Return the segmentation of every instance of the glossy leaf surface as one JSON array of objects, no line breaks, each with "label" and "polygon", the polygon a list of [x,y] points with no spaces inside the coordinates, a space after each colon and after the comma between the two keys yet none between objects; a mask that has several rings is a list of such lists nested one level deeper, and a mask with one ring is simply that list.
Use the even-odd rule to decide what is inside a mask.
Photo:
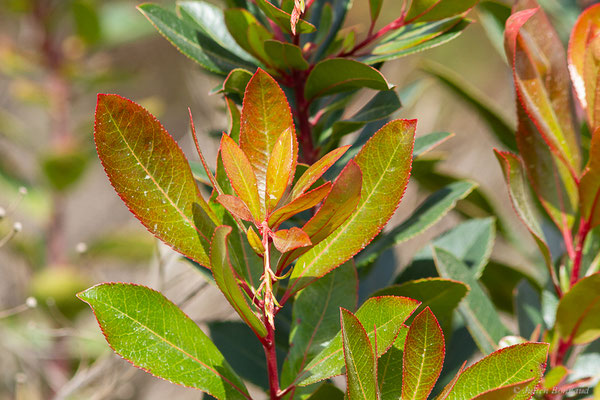
[{"label": "glossy leaf surface", "polygon": [[293,131],[289,129],[283,132],[273,147],[270,159],[267,167],[266,180],[266,191],[265,198],[267,213],[275,208],[283,196],[284,193],[294,176],[297,154],[297,148]]},{"label": "glossy leaf surface", "polygon": [[366,331],[356,316],[344,309],[341,309],[341,329],[346,369],[347,387],[348,399],[376,400],[380,398],[377,380],[377,358]]},{"label": "glossy leaf surface", "polygon": [[390,86],[383,75],[377,70],[367,65],[360,62],[348,59],[337,58],[320,61],[310,73],[306,80],[305,93],[307,100],[311,100],[315,98],[346,91],[362,88],[369,88],[377,90],[389,90]]},{"label": "glossy leaf surface", "polygon": [[300,177],[292,189],[290,196],[291,199],[295,199],[305,192],[316,183],[329,168],[338,161],[348,149],[350,145],[344,146],[331,151],[309,167]]},{"label": "glossy leaf surface", "polygon": [[556,324],[559,335],[566,341],[572,341],[576,344],[581,344],[590,342],[600,337],[600,301],[600,274],[596,273],[579,281],[563,296],[559,303],[556,316]]},{"label": "glossy leaf surface", "polygon": [[276,247],[279,252],[283,253],[295,250],[296,249],[302,247],[310,246],[311,242],[309,236],[303,231],[299,228],[295,227],[291,227],[293,228],[278,230],[272,237],[274,246]]},{"label": "glossy leaf surface", "polygon": [[403,358],[402,399],[413,400],[426,400],[438,379],[442,369],[445,353],[444,335],[435,317],[429,308],[425,308],[413,321],[406,337]]},{"label": "glossy leaf surface", "polygon": [[[119,96],[102,94],[98,96],[95,126],[95,141],[100,159],[113,187],[131,211],[149,231],[179,252],[204,266],[210,266],[208,254],[209,243],[217,221],[212,211],[201,197],[186,159],[178,145],[159,122],[153,116],[140,106]],[[194,204],[199,204],[198,208],[194,210]]]},{"label": "glossy leaf surface", "polygon": [[332,186],[330,182],[328,182],[306,193],[289,203],[274,211],[268,218],[269,226],[273,227],[277,227],[283,222],[299,212],[312,208],[322,201],[330,192]]},{"label": "glossy leaf surface", "polygon": [[242,381],[233,371],[221,353],[199,327],[175,305],[158,292],[145,287],[131,284],[111,283],[95,286],[77,295],[91,306],[109,344],[117,353],[137,367],[154,375],[178,384],[199,389],[221,399],[251,399]]},{"label": "glossy leaf surface", "polygon": [[398,120],[387,124],[372,137],[354,159],[363,174],[360,202],[351,216],[329,236],[299,258],[291,275],[289,292],[298,290],[347,260],[359,251],[376,236],[392,215],[402,199],[410,173],[416,121]]}]

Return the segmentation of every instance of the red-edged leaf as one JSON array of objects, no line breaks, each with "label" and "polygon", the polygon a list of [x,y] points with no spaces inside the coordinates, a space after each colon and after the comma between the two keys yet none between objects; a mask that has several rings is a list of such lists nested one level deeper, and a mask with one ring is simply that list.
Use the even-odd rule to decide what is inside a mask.
[{"label": "red-edged leaf", "polygon": [[600,224],[600,128],[593,133],[589,155],[589,160],[582,177],[580,181],[579,191],[580,197],[581,213],[583,217],[592,228]]},{"label": "red-edged leaf", "polygon": [[395,120],[382,127],[364,146],[354,159],[362,172],[361,198],[357,208],[347,220],[330,235],[299,258],[292,273],[288,290],[288,296],[340,265],[365,247],[376,236],[391,217],[402,199],[411,170],[416,120]]},{"label": "red-edged leaf", "polygon": [[295,165],[297,157],[297,147],[295,144],[294,132],[290,129],[286,129],[280,136],[275,144],[268,164],[266,178],[266,209],[268,213],[275,208],[281,199],[286,189],[294,177]]},{"label": "red-edged leaf", "polygon": [[332,186],[331,182],[326,182],[326,183],[315,189],[304,194],[288,204],[276,210],[269,216],[268,221],[270,227],[276,227],[289,218],[298,213],[311,208],[315,206],[323,200],[329,193]]},{"label": "red-edged leaf", "polygon": [[336,149],[328,153],[308,168],[297,181],[291,192],[290,197],[292,200],[305,193],[334,163],[352,146],[348,145]]},{"label": "red-edged leaf", "polygon": [[245,203],[239,198],[235,196],[229,195],[219,195],[216,200],[222,205],[233,215],[243,220],[248,221],[252,221],[254,220],[252,215]]},{"label": "red-edged leaf", "polygon": [[150,232],[182,254],[207,267],[211,264],[207,253],[211,237],[217,222],[216,216],[200,195],[188,163],[181,149],[156,118],[138,104],[117,95],[98,94],[95,122],[95,140],[98,154],[113,187],[131,211]]},{"label": "red-edged leaf", "polygon": [[301,228],[293,227],[289,229],[284,229],[276,231],[272,237],[274,246],[276,247],[279,252],[283,253],[294,250],[300,247],[310,246],[311,242],[309,237]]},{"label": "red-edged leaf", "polygon": [[268,164],[275,145],[280,136],[287,130],[291,130],[294,148],[292,154],[297,154],[297,143],[292,116],[286,97],[274,79],[265,72],[259,68],[248,84],[244,98],[241,115],[240,146],[248,158],[256,176],[259,196],[261,204],[265,204],[266,182]]},{"label": "red-edged leaf", "polygon": [[459,370],[454,377],[445,387],[440,394],[436,399],[437,400],[444,400],[448,397],[449,393],[452,389],[456,383],[456,382],[464,370],[467,363],[467,361],[464,361],[462,365],[459,369]]},{"label": "red-edged leaf", "polygon": [[402,400],[426,400],[438,379],[443,365],[445,351],[444,336],[436,318],[427,306],[413,321],[405,341],[403,360]]},{"label": "red-edged leaf", "polygon": [[600,108],[600,99],[597,99],[597,81],[600,68],[599,59],[597,56],[600,43],[597,36],[600,32],[600,4],[589,7],[579,17],[571,33],[568,50],[568,66],[574,88],[580,103],[587,113],[588,121],[592,131],[599,125],[598,115],[597,114]]},{"label": "red-edged leaf", "polygon": [[505,42],[507,56],[513,67],[513,75],[518,98],[528,115],[532,120],[553,152],[568,166],[575,177],[580,169],[581,157],[570,111],[570,81],[565,59],[565,51],[556,32],[543,12],[539,8],[516,11],[525,8],[537,7],[535,0],[519,0],[513,9],[513,15],[506,21]]},{"label": "red-edged leaf", "polygon": [[267,333],[265,326],[258,316],[253,312],[238,284],[234,270],[230,262],[229,253],[227,243],[228,237],[233,229],[228,226],[219,226],[215,231],[211,244],[211,262],[213,275],[220,290],[245,323],[260,337],[266,337]]},{"label": "red-edged leaf", "polygon": [[257,188],[257,181],[251,165],[244,151],[227,135],[222,135],[220,152],[227,176],[233,188],[239,197],[247,206],[256,221],[262,221],[264,214],[264,209],[261,205]]},{"label": "red-edged leaf", "polygon": [[529,387],[534,380],[534,378],[523,381],[511,384],[498,388],[489,390],[477,396],[472,400],[505,400],[522,399],[529,395],[533,395],[533,392],[528,393],[522,391]]},{"label": "red-edged leaf", "polygon": [[247,231],[247,239],[250,245],[255,252],[260,255],[264,254],[265,250],[264,246],[261,239],[251,226],[250,226]]}]

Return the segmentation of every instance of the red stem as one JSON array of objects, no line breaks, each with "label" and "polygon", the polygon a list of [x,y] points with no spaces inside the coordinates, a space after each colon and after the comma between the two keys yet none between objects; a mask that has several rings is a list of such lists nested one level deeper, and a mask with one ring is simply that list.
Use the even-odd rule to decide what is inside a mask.
[{"label": "red stem", "polygon": [[577,236],[577,245],[575,251],[575,255],[571,277],[571,288],[579,279],[582,259],[585,241],[590,230],[590,225],[588,221],[582,218],[580,224],[579,230]]},{"label": "red stem", "polygon": [[383,36],[389,32],[393,30],[398,29],[404,25],[405,23],[404,19],[406,15],[402,14],[401,16],[384,27],[374,33],[370,33],[363,41],[347,52],[343,52],[339,53],[337,57],[346,57],[354,55],[357,51],[369,45],[379,38]]},{"label": "red stem", "polygon": [[310,165],[317,161],[318,153],[318,149],[315,148],[312,136],[312,127],[309,120],[309,110],[310,102],[305,97],[304,92],[305,76],[303,72],[297,71],[293,75],[296,104],[295,112],[300,132],[299,139],[302,150],[300,161]]},{"label": "red stem", "polygon": [[267,335],[263,344],[267,365],[268,376],[270,391],[270,400],[277,400],[281,399],[281,396],[279,384],[276,351],[275,344],[274,329],[265,316],[264,321],[267,331]]}]

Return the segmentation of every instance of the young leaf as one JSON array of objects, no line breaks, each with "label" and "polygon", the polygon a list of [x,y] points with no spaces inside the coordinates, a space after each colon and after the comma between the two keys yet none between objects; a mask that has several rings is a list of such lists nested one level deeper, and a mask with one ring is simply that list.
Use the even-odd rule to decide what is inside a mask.
[{"label": "young leaf", "polygon": [[360,88],[369,88],[382,91],[387,90],[391,88],[383,75],[377,70],[367,65],[360,62],[348,59],[337,58],[322,61],[316,64],[307,78],[305,88],[305,97],[309,101],[319,97],[352,90]]},{"label": "young leaf", "polygon": [[306,400],[344,400],[344,392],[342,391],[332,384],[328,383],[324,383],[313,393]]},{"label": "young leaf", "polygon": [[561,338],[575,344],[581,344],[588,343],[600,337],[600,318],[598,318],[600,311],[600,274],[597,273],[588,277],[582,279],[571,288],[562,298],[559,303],[556,316],[556,322],[557,330]]},{"label": "young leaf", "polygon": [[249,160],[244,151],[226,134],[222,135],[220,151],[227,176],[233,188],[238,196],[247,206],[255,221],[262,221],[265,213],[264,205],[260,203],[257,185],[257,180]]},{"label": "young leaf", "polygon": [[330,182],[326,182],[326,183],[313,190],[306,193],[289,203],[276,210],[269,216],[268,221],[270,227],[278,227],[283,222],[298,213],[311,208],[315,206],[319,203],[330,193],[332,185]]},{"label": "young leaf", "polygon": [[507,56],[513,68],[513,76],[519,101],[551,149],[576,176],[580,169],[581,157],[570,113],[570,88],[569,75],[565,60],[565,53],[559,38],[546,16],[539,8],[520,11],[523,7],[537,7],[536,1],[522,0],[515,5],[515,11],[507,21],[505,36]]},{"label": "young leaf", "polygon": [[[292,30],[290,22],[291,22],[292,16],[288,13],[278,8],[267,0],[256,0],[256,3],[269,19],[276,23],[285,33],[295,34]],[[298,33],[308,33],[313,32],[316,30],[315,26],[304,20],[298,20],[295,29]]]},{"label": "young leaf", "polygon": [[390,231],[384,234],[376,241],[359,254],[356,261],[359,267],[365,266],[375,261],[380,254],[387,249],[410,239],[429,228],[455,207],[456,203],[470,194],[477,186],[474,182],[468,181],[458,181],[447,186],[439,190],[427,198],[413,213],[413,214],[402,223]]},{"label": "young leaf", "polygon": [[[161,124],[148,112],[140,106],[117,95],[99,94],[96,111],[95,130],[95,138],[98,154],[113,187],[131,211],[150,232],[182,254],[207,267],[210,265],[208,250],[211,237],[218,220],[201,196],[183,152]],[[203,213],[194,213],[194,204],[198,204]]]},{"label": "young leaf", "polygon": [[434,386],[442,370],[445,352],[444,336],[436,318],[427,306],[413,321],[406,337],[403,358],[402,399],[411,400],[426,400]]},{"label": "young leaf", "polygon": [[581,212],[582,216],[589,225],[590,229],[600,225],[600,130],[597,130],[592,137],[588,163],[581,178],[579,188],[580,202]]},{"label": "young leaf", "polygon": [[280,137],[286,130],[290,130],[292,136],[294,149],[291,154],[297,154],[297,143],[292,116],[285,95],[274,79],[259,68],[248,84],[242,109],[240,139],[240,146],[248,158],[256,176],[259,196],[261,204],[265,204],[267,171],[269,161],[275,145]]},{"label": "young leaf", "polygon": [[280,253],[283,253],[295,250],[296,249],[302,247],[310,246],[311,242],[309,237],[301,228],[293,227],[289,229],[284,229],[276,231],[272,237],[274,245]]},{"label": "young leaf", "polygon": [[575,92],[582,107],[587,113],[588,121],[592,131],[599,126],[597,111],[598,92],[597,79],[599,66],[597,58],[594,54],[598,46],[597,36],[600,28],[600,5],[595,5],[586,9],[579,17],[571,33],[568,50],[568,65],[571,78]]},{"label": "young leaf", "polygon": [[480,349],[484,354],[488,354],[496,350],[498,346],[498,342],[504,337],[510,335],[510,333],[501,321],[493,305],[467,266],[459,260],[451,253],[445,250],[438,248],[433,248],[434,259],[440,276],[449,279],[453,279],[464,282],[470,287],[470,291],[463,303],[459,305],[459,310],[466,322],[467,328]]},{"label": "young leaf", "polygon": [[[363,178],[360,202],[353,214],[338,228],[330,235],[298,259],[291,276],[288,293],[293,293],[347,260],[359,251],[375,237],[390,218],[401,201],[408,180],[412,159],[411,155],[413,146],[416,120],[397,120],[389,123],[379,130],[364,146],[354,160],[361,170]],[[379,161],[386,160],[385,164]]]},{"label": "young leaf", "polygon": [[435,21],[454,16],[465,12],[474,7],[478,0],[413,0],[406,16],[406,21]]},{"label": "young leaf", "polygon": [[270,159],[268,163],[266,175],[266,192],[265,197],[267,214],[269,213],[276,207],[294,176],[295,167],[297,156],[297,147],[292,129],[287,129],[281,135],[273,147]]},{"label": "young leaf", "polygon": [[370,9],[371,21],[374,22],[378,19],[381,9],[383,1],[384,0],[369,0]]},{"label": "young leaf", "polygon": [[406,337],[409,329],[405,326],[403,326],[393,344],[386,353],[381,356],[378,360],[378,380],[381,397],[381,400],[396,400],[401,399],[402,387],[403,354]]},{"label": "young leaf", "polygon": [[[407,318],[413,313],[420,303],[415,300],[401,297],[387,296],[368,299],[358,310],[356,316],[367,331],[369,339],[373,344],[375,340],[375,333],[373,327],[376,326],[377,358],[385,353],[393,343]],[[297,383],[301,386],[305,386],[343,373],[344,361],[341,333],[339,332],[331,341],[306,367],[303,374],[299,378]]]},{"label": "young leaf", "polygon": [[531,380],[530,384],[522,390],[525,394],[533,390],[541,378],[545,369],[548,350],[548,345],[544,343],[524,343],[501,349],[489,355],[482,360],[468,368],[460,375],[455,384],[444,400],[470,400],[491,390],[526,381]]},{"label": "young leaf", "polygon": [[128,360],[134,365],[156,376],[177,384],[199,389],[221,399],[251,399],[243,382],[234,372],[217,348],[195,323],[176,306],[157,291],[138,285],[118,283],[109,283],[96,286],[78,294],[79,298],[91,306],[108,343],[119,355]]},{"label": "young leaf", "polygon": [[260,337],[266,337],[267,333],[263,322],[254,314],[247,301],[238,284],[236,276],[229,259],[229,253],[227,243],[228,237],[233,229],[228,226],[220,226],[215,231],[211,244],[211,263],[213,275],[220,290],[245,323]]},{"label": "young leaf", "polygon": [[[224,18],[227,29],[231,34],[240,47],[264,63],[269,59],[264,49],[264,41],[273,39],[273,34],[262,25],[251,13],[244,9],[238,8],[231,8],[224,11]],[[252,71],[253,68],[246,68]]]},{"label": "young leaf", "polygon": [[243,220],[248,221],[255,221],[245,202],[238,197],[230,195],[219,195],[216,200],[222,205],[234,216]]},{"label": "young leaf", "polygon": [[368,337],[365,329],[361,324],[357,317],[345,309],[340,309],[341,328],[343,343],[347,382],[347,393],[350,400],[358,399],[369,400],[376,400],[380,399],[379,389],[377,381],[377,359],[372,345]]}]

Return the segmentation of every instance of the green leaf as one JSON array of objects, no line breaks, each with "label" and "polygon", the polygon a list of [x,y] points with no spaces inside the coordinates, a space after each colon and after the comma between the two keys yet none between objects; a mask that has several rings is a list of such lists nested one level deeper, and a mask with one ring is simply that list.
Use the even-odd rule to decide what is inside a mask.
[{"label": "green leaf", "polygon": [[[291,24],[290,23],[292,18],[290,14],[278,8],[266,0],[256,0],[256,3],[266,16],[274,22],[286,33],[292,34]],[[315,26],[306,21],[299,19],[295,28],[297,33],[308,33],[313,32],[316,30]]]},{"label": "green leaf", "polygon": [[79,298],[91,306],[108,343],[120,355],[138,367],[154,375],[174,383],[199,389],[221,399],[251,399],[243,382],[234,372],[217,348],[195,323],[175,305],[158,292],[139,285],[116,283],[109,283],[96,286],[78,294]]},{"label": "green leaf", "polygon": [[455,135],[453,133],[443,132],[436,132],[421,136],[416,138],[414,147],[413,156],[415,159],[420,156],[428,152],[432,149],[436,147]]},{"label": "green leaf", "polygon": [[558,333],[563,340],[577,344],[581,344],[588,343],[600,337],[600,320],[598,316],[600,312],[600,274],[596,273],[577,282],[560,300],[556,316],[556,325]]},{"label": "green leaf", "polygon": [[401,399],[402,387],[403,354],[405,342],[409,327],[403,326],[393,344],[388,351],[379,358],[377,371],[378,373],[378,381],[382,400],[396,400]]},{"label": "green leaf", "polygon": [[[266,29],[251,13],[244,9],[236,8],[225,9],[224,15],[225,23],[228,30],[240,47],[264,63],[269,59],[264,49],[264,41],[269,40],[273,38],[273,34]],[[247,69],[253,70],[252,67]]]},{"label": "green leaf", "polygon": [[402,399],[413,400],[426,400],[438,379],[442,369],[445,352],[444,336],[437,320],[429,308],[425,308],[413,321],[406,337],[403,358]]},{"label": "green leaf", "polygon": [[463,282],[469,286],[470,291],[463,303],[459,305],[459,311],[462,317],[465,319],[467,328],[480,349],[484,354],[488,354],[497,349],[499,340],[511,334],[503,324],[500,319],[493,305],[475,278],[469,268],[451,253],[443,249],[434,248],[433,253],[436,266],[440,275],[445,278],[458,280]]},{"label": "green leaf", "polygon": [[600,131],[596,131],[592,138],[588,163],[581,178],[579,187],[580,205],[582,217],[585,219],[590,229],[600,225],[600,136]]},{"label": "green leaf", "polygon": [[560,365],[553,368],[548,372],[544,378],[543,383],[543,388],[549,390],[550,390],[559,385],[562,380],[569,374],[569,370],[563,365]]},{"label": "green leaf", "polygon": [[416,236],[436,223],[454,207],[458,201],[465,198],[477,186],[474,182],[466,181],[458,181],[436,192],[427,198],[411,216],[398,226],[393,229],[389,232],[384,234],[376,241],[357,256],[357,267],[365,266],[375,261],[384,250],[406,241]]},{"label": "green leaf", "polygon": [[[362,325],[366,327],[369,339],[373,344],[377,336],[377,358],[385,353],[394,341],[406,320],[419,305],[419,301],[401,297],[383,296],[369,299],[357,310],[356,316]],[[341,333],[339,332],[329,343],[306,367],[298,380],[298,385],[305,386],[335,376],[343,374],[344,360]],[[377,326],[377,333],[372,329]]]},{"label": "green leaf", "polygon": [[353,262],[349,261],[313,284],[298,293],[293,303],[292,326],[289,342],[293,344],[284,363],[282,371],[282,384],[286,386],[292,383],[298,374],[311,359],[327,346],[339,331],[339,311],[340,307],[352,310],[356,309],[358,284],[356,271]]},{"label": "green leaf", "polygon": [[509,400],[527,398],[527,396],[531,395],[527,393],[526,389],[531,390],[531,383],[533,382],[534,378],[523,381],[503,386],[499,388],[489,390],[477,396],[472,400]]},{"label": "green leaf", "polygon": [[413,0],[405,18],[408,21],[434,21],[458,15],[467,11],[471,8],[474,7],[478,0]]},{"label": "green leaf", "polygon": [[[461,282],[448,279],[438,278],[427,278],[418,280],[406,282],[400,285],[394,285],[380,290],[373,294],[373,296],[382,296],[387,295],[407,297],[420,301],[422,305],[415,311],[419,313],[428,306],[437,318],[444,332],[450,332],[452,327],[452,319],[453,313],[460,302],[467,294],[469,290],[468,286]],[[410,324],[411,320],[409,317],[406,324]]]},{"label": "green leaf", "polygon": [[309,398],[308,396],[307,400],[344,400],[344,392],[339,389],[335,386],[329,383],[323,383]]},{"label": "green leaf", "polygon": [[260,203],[265,205],[267,170],[269,161],[275,145],[283,132],[290,130],[292,135],[294,147],[292,154],[297,154],[297,143],[292,116],[285,95],[274,79],[259,68],[248,84],[241,114],[240,147],[247,156],[256,176]]},{"label": "green leaf", "polygon": [[265,213],[264,203],[260,203],[258,189],[257,180],[250,162],[243,150],[227,135],[222,135],[221,141],[220,152],[227,176],[233,188],[238,196],[247,206],[255,221],[262,221]]},{"label": "green leaf", "polygon": [[369,88],[382,91],[391,89],[390,85],[379,71],[367,65],[360,62],[348,59],[338,58],[324,60],[318,63],[314,67],[307,78],[305,86],[305,97],[309,101],[319,97],[361,88]]},{"label": "green leaf", "polygon": [[273,147],[267,168],[266,179],[266,190],[265,197],[267,213],[271,212],[277,205],[283,196],[287,188],[292,182],[296,165],[298,147],[295,136],[292,130],[286,129],[280,136]]},{"label": "green leaf", "polygon": [[544,343],[524,343],[501,349],[468,368],[462,373],[445,399],[450,400],[469,400],[491,390],[533,379],[529,385],[523,389],[523,393],[533,390],[542,376],[545,369],[548,350],[548,345]]},{"label": "green leaf", "polygon": [[95,139],[98,154],[112,185],[131,211],[147,229],[174,249],[204,266],[210,266],[208,250],[211,237],[218,220],[201,196],[193,177],[185,156],[177,144],[160,123],[153,116],[140,106],[117,95],[99,94],[96,108]]},{"label": "green leaf", "polygon": [[500,311],[504,311],[513,314],[514,312],[514,292],[519,282],[525,279],[538,291],[542,291],[536,280],[543,280],[540,278],[536,279],[526,274],[517,267],[501,263],[494,261],[490,261],[483,271],[480,281],[486,288],[489,295],[495,305]]},{"label": "green leaf", "polygon": [[370,12],[371,17],[371,21],[375,21],[378,19],[381,9],[383,1],[384,0],[369,0]]},{"label": "green leaf", "polygon": [[454,72],[440,64],[432,62],[426,62],[421,69],[430,74],[466,103],[472,107],[481,116],[500,143],[510,151],[516,151],[517,147],[514,134],[515,130],[514,125],[488,98],[470,83]]},{"label": "green leaf", "polygon": [[493,0],[489,1],[481,1],[477,6],[478,19],[492,45],[500,56],[506,61],[506,56],[504,46],[504,33],[506,21],[511,15],[511,9],[510,5],[509,5]]},{"label": "green leaf", "polygon": [[234,94],[239,95],[240,99],[244,97],[245,90],[252,76],[250,72],[244,69],[237,68],[230,71],[223,83],[222,91],[226,94]]},{"label": "green leaf", "polygon": [[380,396],[377,380],[377,358],[372,345],[365,329],[361,324],[357,317],[345,309],[341,309],[341,328],[343,343],[347,382],[347,391],[349,399],[379,400]]},{"label": "green leaf", "polygon": [[228,237],[233,229],[228,226],[221,226],[216,229],[211,242],[211,263],[213,275],[216,283],[228,301],[246,324],[259,336],[263,338],[267,336],[267,332],[263,323],[253,311],[247,301],[237,282],[237,279],[229,258],[229,252],[227,244]]},{"label": "green leaf", "polygon": [[518,6],[507,22],[505,35],[507,56],[513,68],[513,75],[519,101],[542,135],[545,141],[551,149],[576,176],[580,169],[581,157],[571,115],[569,94],[570,90],[569,75],[565,61],[566,55],[559,37],[542,10],[534,9],[520,11]]},{"label": "green leaf", "polygon": [[336,149],[328,153],[316,162],[310,166],[306,170],[300,177],[294,186],[289,197],[292,200],[297,198],[304,193],[318,181],[329,168],[339,160],[348,149],[351,146],[347,145]]},{"label": "green leaf", "polygon": [[372,65],[406,56],[439,46],[457,37],[470,25],[471,21],[460,18],[452,18],[446,20],[424,23],[418,23],[406,25],[400,28],[381,42],[382,43],[374,48],[371,55],[359,59],[366,64]]},{"label": "green leaf", "polygon": [[415,120],[397,120],[389,123],[379,130],[364,146],[358,155],[354,159],[361,170],[363,178],[360,202],[353,214],[338,228],[330,235],[298,259],[291,276],[288,293],[293,293],[347,260],[359,251],[375,237],[390,218],[401,201],[408,179],[412,158],[415,124]]},{"label": "green leaf", "polygon": [[267,55],[268,55],[271,62],[275,67],[282,70],[295,71],[295,70],[304,71],[309,68],[309,64],[304,57],[300,48],[296,45],[275,40],[267,40],[264,44],[264,48]]},{"label": "green leaf", "polygon": [[209,37],[225,49],[245,60],[253,64],[257,61],[247,53],[239,46],[226,28],[223,10],[210,3],[202,1],[179,1],[177,4],[177,10],[184,20],[192,22],[201,32]]},{"label": "green leaf", "polygon": [[71,3],[71,10],[73,14],[77,34],[88,44],[96,44],[101,38],[102,34],[98,12],[95,2],[87,0],[76,0]]},{"label": "green leaf", "polygon": [[41,163],[44,174],[53,188],[58,191],[65,191],[72,187],[79,181],[86,169],[89,159],[88,153],[74,149],[69,149],[48,154],[44,156]]},{"label": "green leaf", "polygon": [[182,53],[209,71],[221,75],[225,75],[234,68],[243,67],[252,68],[253,64],[244,60],[228,50],[222,47],[211,38],[195,28],[191,22],[179,19],[173,12],[162,8],[154,4],[149,3],[138,6],[138,8],[165,38],[170,42]]},{"label": "green leaf", "polygon": [[519,335],[526,338],[530,337],[539,324],[543,330],[545,327],[541,311],[542,309],[540,296],[539,292],[535,290],[527,280],[522,280],[515,290],[514,296],[515,300],[515,306],[517,317]]},{"label": "green leaf", "polygon": [[307,210],[315,206],[323,200],[330,192],[332,186],[330,182],[326,182],[326,183],[313,190],[306,193],[289,203],[276,210],[269,216],[268,221],[270,227],[277,227],[286,220],[302,211]]}]

